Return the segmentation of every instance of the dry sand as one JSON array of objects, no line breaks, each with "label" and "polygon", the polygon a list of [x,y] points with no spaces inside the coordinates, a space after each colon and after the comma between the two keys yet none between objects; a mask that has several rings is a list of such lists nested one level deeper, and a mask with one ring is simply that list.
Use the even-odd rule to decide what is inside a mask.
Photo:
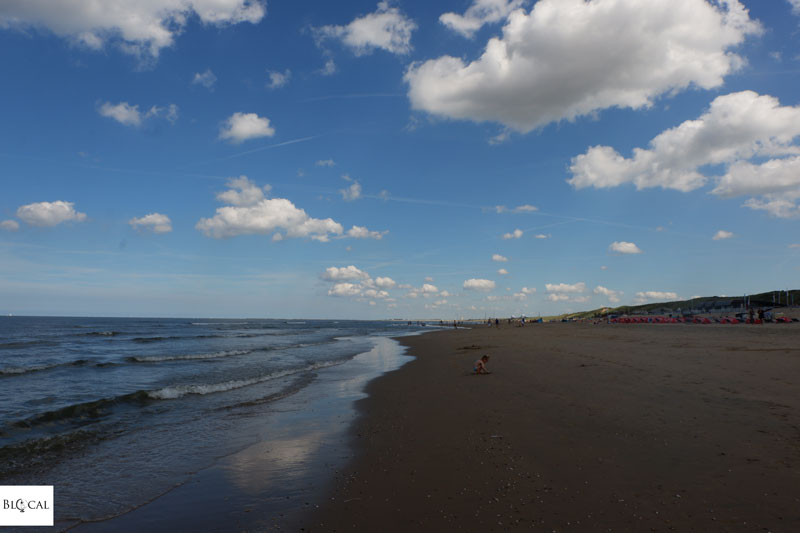
[{"label": "dry sand", "polygon": [[[370,384],[369,397],[360,404],[363,415],[352,432],[357,458],[341,473],[328,502],[304,524],[307,531],[500,531],[522,529],[561,531],[800,531],[800,324],[752,326],[737,325],[640,325],[534,324],[523,328],[508,326],[437,332],[401,340],[418,359]],[[492,356],[489,376],[470,375],[473,361],[486,352]]]}]

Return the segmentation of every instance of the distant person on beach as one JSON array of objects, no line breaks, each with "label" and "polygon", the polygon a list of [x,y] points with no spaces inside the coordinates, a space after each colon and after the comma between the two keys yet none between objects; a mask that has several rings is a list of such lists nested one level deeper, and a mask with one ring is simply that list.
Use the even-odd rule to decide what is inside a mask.
[{"label": "distant person on beach", "polygon": [[496,317],[495,322],[496,327],[500,328],[499,327],[499,319],[497,318]]},{"label": "distant person on beach", "polygon": [[492,373],[487,370],[486,365],[490,357],[489,355],[483,355],[480,359],[475,362],[473,370],[475,374],[488,374]]},{"label": "distant person on beach", "polygon": [[749,313],[749,322],[750,324],[754,324],[755,313],[753,308],[751,307],[750,306]]},{"label": "distant person on beach", "polygon": [[759,308],[758,311],[758,319],[761,321],[762,325],[765,317],[765,316],[763,308]]}]

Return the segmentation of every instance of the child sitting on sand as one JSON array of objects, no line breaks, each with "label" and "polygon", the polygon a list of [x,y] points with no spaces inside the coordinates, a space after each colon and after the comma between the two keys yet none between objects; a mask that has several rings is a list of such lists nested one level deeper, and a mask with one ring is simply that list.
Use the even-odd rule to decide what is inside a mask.
[{"label": "child sitting on sand", "polygon": [[483,355],[480,359],[475,362],[473,370],[474,374],[488,374],[492,373],[486,369],[486,364],[490,358],[489,355]]}]

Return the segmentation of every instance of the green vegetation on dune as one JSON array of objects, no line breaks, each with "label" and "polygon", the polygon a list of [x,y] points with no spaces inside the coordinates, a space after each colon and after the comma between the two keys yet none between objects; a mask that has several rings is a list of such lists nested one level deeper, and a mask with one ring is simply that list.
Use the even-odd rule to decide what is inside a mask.
[{"label": "green vegetation on dune", "polygon": [[[727,296],[715,296],[701,297],[685,300],[666,302],[657,302],[634,306],[605,307],[592,310],[547,317],[543,317],[544,320],[574,320],[600,318],[609,315],[637,315],[650,314],[656,312],[665,314],[690,311],[701,312],[710,312],[734,308],[741,309],[744,305],[744,295],[731,297]],[[790,290],[787,297],[787,291],[772,291],[747,296],[750,306],[755,308],[762,307],[769,308],[786,306],[790,304],[800,305],[800,290]]]}]

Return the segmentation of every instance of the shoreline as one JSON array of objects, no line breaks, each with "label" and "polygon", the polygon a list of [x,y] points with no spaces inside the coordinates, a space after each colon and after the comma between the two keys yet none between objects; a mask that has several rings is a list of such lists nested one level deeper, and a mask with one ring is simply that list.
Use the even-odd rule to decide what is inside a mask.
[{"label": "shoreline", "polygon": [[102,520],[56,524],[67,530],[80,532],[109,531],[133,532],[145,529],[152,532],[182,530],[215,531],[263,531],[292,530],[329,492],[334,472],[353,457],[348,446],[348,431],[356,415],[355,402],[364,396],[364,386],[377,376],[390,372],[410,360],[405,350],[394,338],[374,336],[373,348],[337,365],[320,370],[314,384],[276,402],[266,404],[262,413],[252,413],[246,424],[261,426],[259,439],[239,450],[216,458],[213,463],[187,475],[185,480],[153,498],[121,514]]},{"label": "shoreline", "polygon": [[[800,392],[800,329],[792,325],[740,326],[536,324],[530,326],[449,330],[398,339],[416,359],[371,381],[357,407],[360,414],[350,432],[355,458],[339,473],[326,503],[303,523],[305,530],[495,530],[540,528],[550,530],[786,530],[800,529],[800,432]],[[492,354],[489,376],[470,376],[472,362],[484,353]]]}]

